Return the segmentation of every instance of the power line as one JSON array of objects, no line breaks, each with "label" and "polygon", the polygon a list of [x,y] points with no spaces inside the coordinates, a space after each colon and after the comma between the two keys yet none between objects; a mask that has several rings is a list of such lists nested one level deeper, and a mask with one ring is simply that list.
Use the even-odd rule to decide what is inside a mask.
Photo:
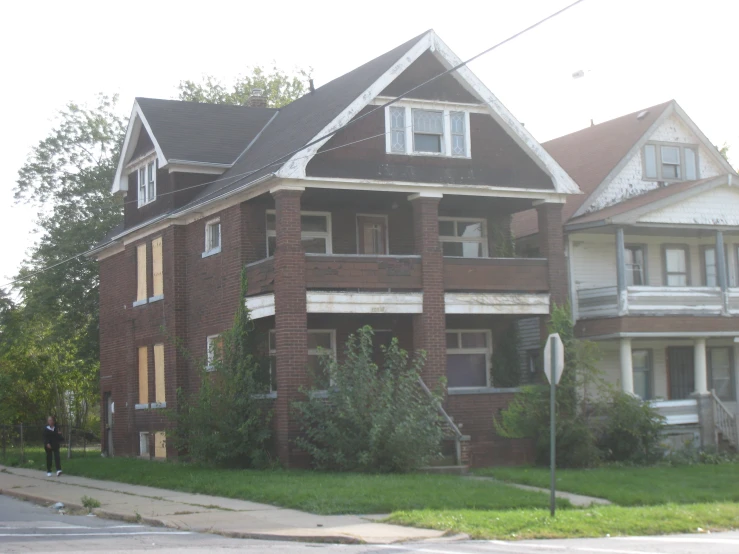
[{"label": "power line", "polygon": [[[304,145],[254,170],[240,174],[217,179],[168,193],[163,193],[161,196],[205,186],[229,179],[236,179],[209,194],[216,194],[225,187],[245,178],[258,173],[316,144],[332,137],[338,132],[343,130],[374,113],[398,102],[420,88],[446,75],[456,71],[486,54],[510,42],[581,3],[586,0],[577,0],[568,5],[462,62],[451,68],[428,79],[422,83],[413,87],[404,93],[380,105],[340,126],[336,129],[319,137]],[[79,258],[87,253],[86,251],[61,261],[4,284],[0,286],[4,288],[15,284],[23,280]],[[383,133],[325,150],[322,153],[353,145],[353,144],[386,135],[387,131]],[[124,205],[139,201],[135,200],[124,203]]]}]

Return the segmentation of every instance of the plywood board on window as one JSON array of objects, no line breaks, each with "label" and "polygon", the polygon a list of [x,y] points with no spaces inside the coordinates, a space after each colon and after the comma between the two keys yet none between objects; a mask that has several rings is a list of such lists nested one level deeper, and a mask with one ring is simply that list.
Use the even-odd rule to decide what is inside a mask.
[{"label": "plywood board on window", "polygon": [[147,282],[146,277],[147,273],[146,244],[142,244],[137,247],[137,301],[145,300],[147,297]]},{"label": "plywood board on window", "polygon": [[155,383],[155,402],[160,403],[166,402],[165,391],[164,351],[164,344],[154,344],[154,361]]},{"label": "plywood board on window", "polygon": [[139,394],[139,404],[148,404],[148,350],[146,346],[138,348],[138,372]]},{"label": "plywood board on window", "polygon": [[164,431],[160,431],[155,433],[155,450],[154,454],[156,458],[166,458],[166,435]]},{"label": "plywood board on window", "polygon": [[153,284],[153,296],[159,296],[163,295],[163,271],[162,248],[162,237],[152,240],[152,262]]}]

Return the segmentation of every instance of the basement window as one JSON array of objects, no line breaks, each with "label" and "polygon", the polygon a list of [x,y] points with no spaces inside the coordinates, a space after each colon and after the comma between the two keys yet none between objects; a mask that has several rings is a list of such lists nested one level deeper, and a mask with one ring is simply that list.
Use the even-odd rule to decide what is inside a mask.
[{"label": "basement window", "polygon": [[451,109],[443,105],[416,103],[408,106],[396,105],[386,108],[386,152],[390,154],[420,155],[470,158],[469,112]]}]

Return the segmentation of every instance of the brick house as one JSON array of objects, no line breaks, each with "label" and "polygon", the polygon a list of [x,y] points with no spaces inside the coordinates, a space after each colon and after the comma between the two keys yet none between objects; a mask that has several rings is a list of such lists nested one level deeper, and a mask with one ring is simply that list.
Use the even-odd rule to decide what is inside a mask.
[{"label": "brick house", "polygon": [[[601,366],[608,378],[627,392],[654,403],[665,414],[676,446],[691,438],[704,445],[715,445],[718,439],[737,445],[736,422],[739,376],[739,194],[737,173],[675,101],[670,101],[543,143],[545,148],[575,180],[585,194],[568,199],[563,215],[570,295],[577,335],[598,342],[602,355]],[[513,227],[520,249],[536,252],[538,232],[536,214],[530,211],[514,215]]]},{"label": "brick house", "polygon": [[[176,404],[176,389],[194,390],[198,385],[198,369],[173,344],[174,337],[196,356],[205,357],[217,335],[230,326],[237,303],[245,300],[259,329],[269,338],[266,347],[274,361],[271,387],[277,455],[285,466],[305,465],[306,460],[291,442],[299,430],[289,408],[307,381],[319,346],[340,355],[347,336],[365,323],[375,328],[377,342],[397,336],[403,348],[428,352],[422,379],[432,388],[442,375],[449,379],[445,408],[468,437],[472,464],[509,463],[531,459],[529,442],[505,440],[495,434],[492,417],[511,400],[515,388],[498,384],[490,369],[501,337],[522,317],[546,317],[551,300],[564,301],[567,293],[561,214],[566,195],[579,192],[575,183],[467,67],[431,82],[389,107],[377,107],[461,62],[433,31],[428,31],[279,109],[270,109],[258,89],[244,107],[139,98],[135,101],[113,188],[125,201],[124,224],[93,250],[100,266],[101,394],[105,429],[103,449],[110,455],[166,457],[176,454],[164,439],[168,424],[160,409]],[[537,259],[512,258],[509,251],[511,214],[533,208],[543,233]],[[246,266],[250,285],[246,299],[240,298],[239,274]]]}]

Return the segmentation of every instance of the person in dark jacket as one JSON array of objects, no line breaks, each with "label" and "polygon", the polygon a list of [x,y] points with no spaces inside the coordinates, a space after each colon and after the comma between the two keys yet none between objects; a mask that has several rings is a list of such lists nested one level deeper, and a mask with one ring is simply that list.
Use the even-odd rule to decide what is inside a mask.
[{"label": "person in dark jacket", "polygon": [[64,440],[60,430],[56,426],[55,420],[53,416],[47,417],[47,425],[43,432],[44,447],[46,452],[47,472],[47,476],[51,476],[52,453],[54,458],[57,476],[61,475],[62,471],[60,461],[60,446]]}]

